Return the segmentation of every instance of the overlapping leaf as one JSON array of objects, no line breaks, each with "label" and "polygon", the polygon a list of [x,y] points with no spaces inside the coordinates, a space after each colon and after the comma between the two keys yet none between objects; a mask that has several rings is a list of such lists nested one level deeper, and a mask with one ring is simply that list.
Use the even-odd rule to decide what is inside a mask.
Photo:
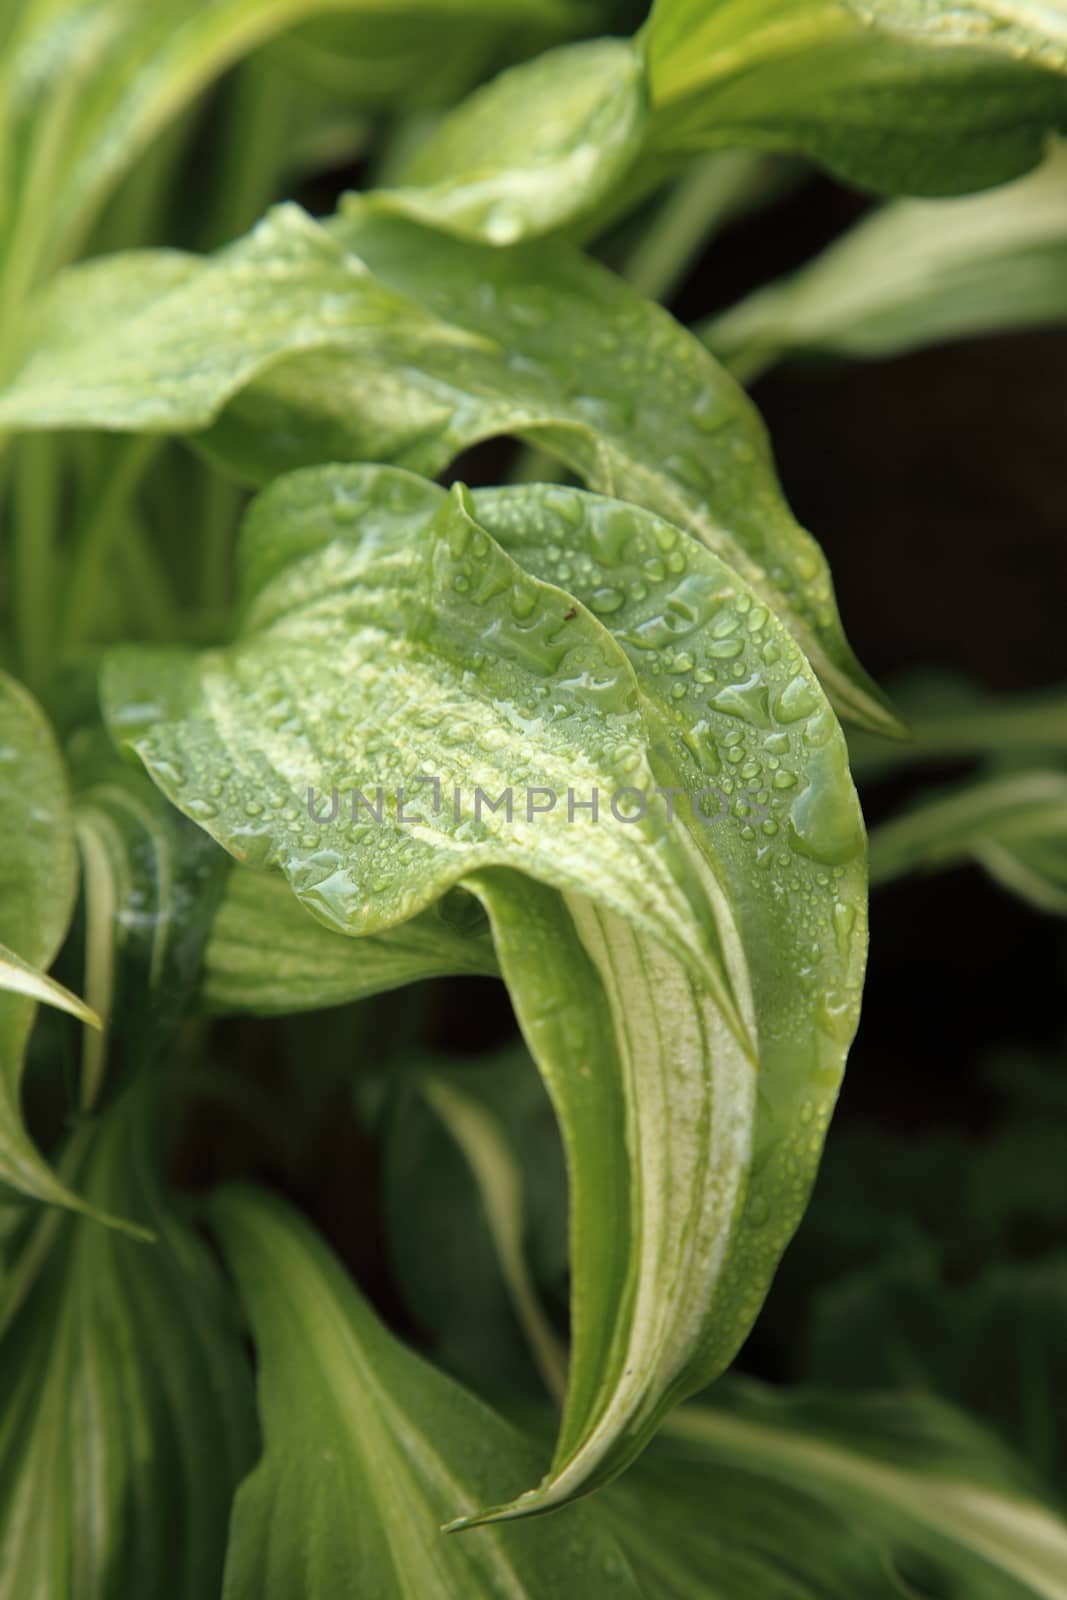
[{"label": "overlapping leaf", "polygon": [[931,1592],[950,1600],[1063,1600],[1067,1592],[1067,1525],[1017,1460],[962,1414],[929,1398],[775,1394],[751,1385],[732,1385],[718,1406],[687,1406],[630,1477],[607,1491],[601,1502],[641,1581],[665,1600],[687,1600],[696,1593],[714,1600],[898,1600]]},{"label": "overlapping leaf", "polygon": [[1067,9],[1057,0],[1035,9],[1013,0],[979,0],[962,7],[947,0],[759,0],[729,0],[709,7],[704,0],[658,0],[643,32],[653,109],[653,141],[662,150],[745,147],[801,150],[851,181],[885,191],[918,194],[958,193],[1015,178],[1039,160],[1047,132],[1067,125]]},{"label": "overlapping leaf", "polygon": [[220,418],[200,442],[230,466],[257,480],[308,462],[351,459],[386,460],[434,475],[471,442],[502,432],[532,437],[591,483],[672,518],[738,569],[794,631],[843,712],[883,732],[899,726],[843,639],[824,557],[788,513],[776,482],[765,432],[750,401],[692,336],[606,271],[562,246],[498,252],[385,215],[372,201],[355,201],[325,230],[292,206],[276,211],[246,240],[208,260],[168,253],[122,256],[62,274],[27,329],[21,366],[0,396],[0,428],[92,427],[177,432],[200,430]]},{"label": "overlapping leaf", "polygon": [[639,1594],[624,1555],[586,1507],[572,1508],[561,1519],[445,1536],[440,1523],[479,1506],[501,1480],[523,1481],[537,1454],[523,1438],[469,1394],[400,1345],[381,1325],[342,1269],[305,1224],[276,1201],[240,1190],[224,1192],[213,1205],[213,1220],[248,1313],[257,1350],[259,1400],[266,1445],[262,1459],[236,1497],[223,1593],[226,1600],[339,1600],[341,1594],[554,1597],[577,1590],[595,1597]]},{"label": "overlapping leaf", "polygon": [[644,140],[646,115],[641,57],[623,40],[598,40],[562,47],[506,72],[473,95],[446,119],[417,159],[403,170],[404,186],[388,193],[389,203],[409,215],[500,246],[543,233],[593,209],[624,181]]},{"label": "overlapping leaf", "polygon": [[210,1009],[268,1014],[295,1012],[340,1004],[432,977],[495,974],[497,969],[486,920],[471,914],[477,904],[460,891],[396,927],[354,941],[329,929],[303,908],[281,876],[237,866],[231,873],[212,930],[205,957],[204,997]]},{"label": "overlapping leaf", "polygon": [[[567,1408],[553,1469],[541,1488],[501,1514],[548,1507],[618,1470],[645,1442],[671,1401],[721,1371],[747,1330],[806,1198],[856,1017],[863,958],[863,838],[840,731],[798,647],[735,574],[673,527],[632,507],[556,487],[480,493],[473,504],[390,469],[329,468],[292,475],[261,496],[244,532],[244,625],[236,646],[201,656],[121,651],[104,675],[112,727],[133,743],[159,785],[233,852],[259,866],[279,865],[304,903],[342,932],[368,934],[403,924],[461,881],[484,901],[520,1021],[554,1101],[568,1153],[572,1205],[573,1347]],[[510,789],[514,808],[471,814],[475,785],[494,801]],[[565,799],[588,801],[595,786],[602,815],[586,821]],[[561,797],[541,814],[525,810],[529,791]],[[743,1041],[758,1040],[758,1081]],[[382,785],[382,818],[367,815]]]},{"label": "overlapping leaf", "polygon": [[840,0],[819,7],[814,0],[738,0],[709,7],[704,0],[659,0],[636,40],[568,46],[501,76],[455,109],[426,156],[406,170],[393,202],[410,213],[500,245],[578,220],[594,229],[615,212],[633,206],[695,151],[747,149],[784,150],[806,154],[853,181],[890,193],[951,194],[994,184],[1021,174],[1039,160],[1048,130],[1067,127],[1067,14],[1060,3],[1034,10],[1001,0],[959,8],[944,0]]},{"label": "overlapping leaf", "polygon": [[168,803],[142,773],[118,758],[104,731],[95,723],[73,735],[67,752],[75,789],[75,828],[81,860],[86,912],[87,987],[106,1024],[101,1034],[87,1036],[82,1061],[80,1099],[83,1111],[97,1104],[108,1058],[116,1072],[142,1071],[165,1058],[200,986],[204,949],[231,863],[225,854]]},{"label": "overlapping leaf", "polygon": [[116,1104],[93,1132],[83,1127],[70,1152],[71,1181],[84,1185],[89,1204],[134,1218],[156,1235],[154,1243],[135,1242],[87,1218],[42,1212],[5,1274],[0,1321],[0,1356],[5,1376],[5,1403],[0,1429],[0,1595],[5,1600],[123,1600],[131,1594],[167,1595],[168,1600],[200,1600],[219,1591],[231,1495],[254,1452],[255,1424],[251,1385],[236,1323],[214,1264],[197,1237],[168,1211],[152,1169],[141,1106],[129,1099]]},{"label": "overlapping leaf", "polygon": [[[348,933],[374,933],[410,919],[479,867],[513,864],[556,886],[586,891],[593,859],[599,895],[706,978],[743,1031],[717,949],[716,917],[690,878],[684,844],[646,818],[628,831],[593,822],[585,833],[567,793],[587,803],[594,787],[606,797],[632,783],[652,788],[635,688],[621,653],[588,613],[566,618],[570,597],[528,576],[473,523],[460,492],[444,497],[431,483],[383,468],[292,474],[260,498],[245,527],[243,637],[232,650],[197,656],[132,649],[115,653],[105,673],[104,695],[113,731],[132,742],[164,792],[252,867],[281,866],[299,897],[326,922]],[[507,809],[491,809],[518,777],[523,787]],[[560,806],[536,810],[548,793],[561,796]],[[515,762],[525,729],[538,734]]]},{"label": "overlapping leaf", "polygon": [[382,1117],[383,1197],[392,1272],[434,1361],[483,1393],[505,1392],[561,1395],[565,1386],[565,1354],[542,1301],[541,1286],[547,1277],[555,1311],[565,1303],[567,1278],[567,1180],[558,1126],[537,1070],[524,1049],[513,1048],[458,1065],[452,1057],[421,1057],[391,1065],[379,1078],[386,1108]]},{"label": "overlapping leaf", "polygon": [[1017,182],[980,195],[941,201],[895,201],[870,215],[793,276],[757,292],[705,327],[711,348],[747,379],[788,354],[825,353],[876,358],[930,343],[1067,321],[1067,151],[1059,146],[1039,170]]}]

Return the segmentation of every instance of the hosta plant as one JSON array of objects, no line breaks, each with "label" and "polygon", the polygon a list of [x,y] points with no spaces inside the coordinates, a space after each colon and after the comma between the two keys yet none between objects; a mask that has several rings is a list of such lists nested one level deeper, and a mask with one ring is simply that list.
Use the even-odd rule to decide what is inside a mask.
[{"label": "hosta plant", "polygon": [[[948,1380],[901,1383],[869,1336],[870,1382],[855,1395],[848,1327],[893,1325],[895,1272],[933,1315],[981,1343],[985,1300],[956,1304],[931,1253],[819,1300],[789,1385],[742,1353],[809,1201],[861,1008],[869,884],[969,860],[1048,915],[1067,910],[1067,719],[1061,694],[1015,703],[921,679],[888,697],[848,644],[823,549],[789,509],[747,381],[788,359],[861,359],[1065,318],[1067,11],[1061,6],[657,0],[650,12],[601,0],[162,0],[13,0],[0,24],[0,497],[3,520],[0,933],[0,1600],[343,1600],[346,1596],[943,1597],[1067,1597],[1067,1530],[1058,1500],[1061,1434],[1042,1452],[1001,1407]],[[815,172],[866,198],[863,218],[799,270],[725,305],[715,288],[689,316],[738,217],[773,219]],[[853,775],[907,798],[867,838]],[[909,584],[886,564],[883,607],[906,629]],[[1063,1312],[1064,1256],[1041,1283]],[[975,1255],[987,1266],[1003,1243],[992,1223]],[[928,1349],[898,1330],[913,1370]]]}]

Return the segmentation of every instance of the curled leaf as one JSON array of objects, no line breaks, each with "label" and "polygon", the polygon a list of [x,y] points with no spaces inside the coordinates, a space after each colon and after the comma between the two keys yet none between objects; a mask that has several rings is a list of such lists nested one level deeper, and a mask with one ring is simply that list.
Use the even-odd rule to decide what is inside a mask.
[{"label": "curled leaf", "polygon": [[734,571],[671,525],[632,506],[556,487],[451,494],[392,469],[330,467],[279,480],[253,507],[243,536],[243,624],[229,650],[201,653],[122,650],[106,667],[103,691],[111,723],[177,805],[250,866],[280,868],[303,904],[341,934],[403,937],[454,886],[476,894],[488,912],[501,970],[561,1123],[571,1184],[572,1351],[567,1402],[555,1459],[541,1487],[484,1515],[509,1517],[559,1504],[618,1472],[645,1444],[672,1403],[724,1369],[748,1330],[807,1197],[856,1018],[865,946],[863,833],[839,727],[800,648]]}]

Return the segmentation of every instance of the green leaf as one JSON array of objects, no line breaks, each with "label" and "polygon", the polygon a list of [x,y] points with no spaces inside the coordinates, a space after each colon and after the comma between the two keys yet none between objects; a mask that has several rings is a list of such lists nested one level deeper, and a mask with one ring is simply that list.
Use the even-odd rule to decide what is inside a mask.
[{"label": "green leaf", "polygon": [[[398,6],[394,0],[213,0],[155,0],[148,7],[133,0],[25,0],[17,14],[0,61],[11,87],[7,130],[10,196],[4,233],[16,249],[20,230],[39,238],[39,258],[52,270],[74,251],[113,185],[151,140],[213,81],[254,49],[307,19],[332,15],[364,18],[373,30],[373,48],[386,55],[418,30],[428,13],[431,28],[445,20],[457,30],[486,30],[499,39],[503,20],[559,28],[571,20],[561,0],[515,0],[503,9],[498,0],[426,0]],[[40,182],[47,181],[47,212],[41,210]]]},{"label": "green leaf", "polygon": [[26,690],[7,674],[0,674],[0,833],[16,847],[6,850],[0,864],[0,928],[4,943],[34,967],[47,968],[56,955],[71,918],[77,882],[77,864],[66,774],[48,719]]},{"label": "green leaf", "polygon": [[1067,11],[1060,0],[1032,9],[1014,0],[978,0],[963,8],[949,0],[770,0],[729,0],[709,7],[704,0],[658,0],[643,33],[653,110],[653,147],[664,152],[736,147],[798,150],[850,181],[883,191],[938,195],[978,188],[1016,178],[1039,160],[1047,132],[1067,125]]},{"label": "green leaf", "polygon": [[607,1596],[639,1594],[625,1560],[586,1507],[568,1509],[563,1518],[445,1537],[440,1522],[477,1506],[502,1478],[522,1482],[537,1455],[522,1437],[469,1394],[398,1343],[381,1325],[323,1244],[282,1203],[248,1191],[230,1190],[213,1202],[213,1220],[249,1316],[257,1351],[259,1398],[265,1441],[264,1457],[236,1496],[224,1590],[225,1600],[286,1600],[298,1593],[307,1600],[339,1600],[350,1593],[381,1595],[543,1596],[548,1600],[570,1592]]},{"label": "green leaf", "polygon": [[0,990],[21,995],[59,1009],[96,1028],[102,1027],[100,1019],[91,1007],[65,987],[41,972],[4,945],[0,945]]},{"label": "green leaf", "polygon": [[200,986],[205,945],[230,864],[228,857],[169,803],[143,773],[119,758],[103,729],[97,723],[79,730],[69,741],[68,754],[75,791],[75,825],[83,872],[87,989],[106,1025],[99,1036],[87,1036],[82,1061],[80,1109],[87,1113],[97,1104],[107,1067],[116,1076],[155,1068],[165,1061]]},{"label": "green leaf", "polygon": [[[723,770],[752,778],[753,811],[769,803],[762,823],[698,830],[699,845],[734,909],[760,1040],[759,1095],[706,1002],[681,970],[612,917],[568,895],[568,915],[547,903],[534,922],[528,890],[489,897],[504,975],[561,1117],[572,1179],[572,1263],[577,1281],[594,1285],[572,1313],[616,1334],[613,1344],[576,1340],[568,1407],[547,1496],[559,1494],[568,1470],[588,1471],[598,1458],[588,1414],[622,1441],[612,1446],[611,1467],[636,1452],[655,1424],[654,1394],[690,1393],[733,1359],[803,1208],[856,1016],[863,937],[859,826],[840,744],[808,695],[800,659],[761,608],[732,610],[738,580],[702,551],[681,568],[664,560],[664,529],[653,520],[570,490],[479,491],[474,497],[477,517],[529,571],[557,577],[565,562],[576,598],[604,609],[649,702],[658,784],[691,796]],[[566,1069],[576,1026],[583,1058],[615,1061],[618,1088],[606,1078],[594,1106],[590,1087]],[[597,1174],[609,1127],[630,1146],[630,1162],[583,1185],[578,1174]],[[603,1241],[603,1216],[634,1216],[630,1261],[617,1237],[614,1268]],[[709,1219],[696,1248],[676,1230],[680,1194],[694,1196],[691,1215]],[[604,1002],[581,963],[583,944],[604,987]],[[709,1123],[693,1143],[695,1107],[704,1100]],[[656,1142],[622,1131],[631,1117],[638,1128],[659,1128]],[[816,948],[823,988],[812,991],[809,964]],[[820,837],[803,838],[805,816],[817,821]],[[583,525],[584,540],[567,545],[568,526]],[[728,1105],[735,1120],[717,1121],[710,1107]],[[775,844],[785,822],[790,849]],[[799,717],[788,735],[794,698]],[[630,1321],[630,1344],[617,1334]]]},{"label": "green leaf", "polygon": [[1055,767],[1067,758],[1067,694],[1061,687],[1014,695],[989,694],[959,676],[927,670],[907,676],[894,686],[894,697],[903,710],[913,735],[909,741],[890,744],[857,731],[850,736],[851,765],[860,776],[874,779],[903,767],[933,763],[942,764],[979,757],[988,771]]},{"label": "green leaf", "polygon": [[979,862],[998,881],[1042,910],[1067,914],[1067,774],[1054,771],[1029,771],[973,783],[921,804],[875,829],[871,841],[871,880],[877,884],[918,869],[950,866],[969,859]]},{"label": "green leaf", "polygon": [[[519,778],[527,789],[612,793],[634,783],[653,787],[635,689],[625,658],[590,614],[564,619],[571,597],[527,576],[472,522],[460,489],[449,497],[422,479],[382,469],[316,469],[280,480],[255,503],[243,533],[243,625],[235,647],[201,655],[133,649],[115,652],[104,672],[103,696],[114,734],[131,742],[163,791],[239,859],[257,868],[280,866],[300,899],[327,924],[348,933],[376,933],[405,922],[479,867],[513,864],[556,886],[595,891],[706,978],[744,1032],[719,959],[715,915],[691,877],[684,843],[648,818],[626,833],[599,826],[584,832],[564,810],[533,814],[520,794],[517,820],[488,807]],[[457,811],[454,786],[467,790]]]},{"label": "green leaf", "polygon": [[42,1212],[20,1253],[7,1265],[0,1304],[0,1357],[5,1375],[5,1405],[0,1431],[0,1595],[5,1600],[122,1600],[133,1594],[167,1595],[168,1600],[201,1600],[219,1590],[231,1496],[254,1451],[254,1400],[237,1324],[214,1263],[197,1236],[170,1213],[152,1171],[154,1153],[147,1149],[144,1105],[126,1097],[93,1130],[85,1126],[75,1137],[70,1166],[94,1207],[134,1217],[157,1235],[155,1244],[137,1243],[82,1217]]},{"label": "green leaf", "polygon": [[625,177],[646,134],[642,62],[628,41],[603,39],[562,47],[506,72],[467,99],[445,119],[401,177],[403,186],[386,192],[385,199],[400,212],[468,237],[502,246],[552,230],[598,205]]},{"label": "green leaf", "polygon": [[95,427],[142,432],[182,432],[205,427],[234,394],[280,358],[304,350],[341,346],[357,355],[365,343],[372,355],[388,338],[397,356],[418,360],[421,345],[443,341],[450,349],[474,342],[374,279],[362,264],[295,205],[276,207],[247,237],[212,257],[203,259],[173,251],[130,252],[89,262],[59,275],[41,301],[39,318],[30,322],[23,341],[26,360],[0,404],[0,427]]},{"label": "green leaf", "polygon": [[[671,1403],[723,1370],[747,1332],[805,1203],[857,1016],[865,944],[863,832],[840,731],[799,648],[735,573],[668,524],[633,507],[557,487],[480,492],[472,500],[386,468],[330,468],[299,473],[275,483],[252,508],[242,543],[244,618],[238,642],[224,653],[118,652],[105,671],[104,697],[114,730],[131,741],[160,787],[229,849],[259,866],[279,865],[308,908],[343,932],[368,935],[401,925],[460,882],[486,904],[505,981],[561,1122],[570,1175],[573,1290],[571,1383],[556,1458],[542,1488],[493,1514],[512,1515],[553,1505],[617,1472],[644,1444]],[[595,823],[561,806],[528,815],[523,798],[537,787],[586,801],[595,786],[604,812]],[[472,815],[474,785],[495,800],[510,787],[514,809]],[[350,787],[374,802],[382,785],[381,820],[350,811]],[[440,779],[440,810],[428,786],[417,799],[419,775]],[[401,826],[394,792],[402,786],[407,826]],[[758,1040],[758,1079],[744,1040]],[[309,827],[308,789],[321,822]]]},{"label": "green leaf", "polygon": [[745,380],[791,354],[827,353],[855,357],[884,357],[923,345],[1067,320],[1067,150],[1059,146],[1039,170],[1017,182],[980,195],[940,201],[900,200],[870,214],[802,270],[753,294],[704,327],[709,346]]},{"label": "green leaf", "polygon": [[506,1133],[498,1117],[453,1077],[439,1072],[426,1074],[421,1085],[424,1096],[463,1153],[477,1185],[508,1292],[549,1391],[562,1398],[566,1387],[566,1363],[556,1335],[544,1312],[526,1260],[524,1245],[524,1202],[522,1176]]},{"label": "green leaf", "polygon": [[844,713],[882,732],[900,731],[897,721],[852,655],[842,632],[824,559],[817,545],[794,521],[781,497],[763,424],[744,394],[691,335],[601,267],[558,244],[500,252],[382,214],[382,202],[353,199],[326,230],[292,206],[276,210],[246,240],[207,260],[167,253],[131,254],[71,270],[43,297],[26,330],[22,364],[0,396],[0,428],[100,427],[146,431],[196,432],[219,420],[199,441],[211,453],[254,480],[322,459],[387,460],[434,476],[466,445],[510,432],[539,443],[596,487],[646,506],[685,528],[738,570],[789,625]]},{"label": "green leaf", "polygon": [[838,1397],[818,1392],[778,1393],[749,1383],[720,1390],[721,1405],[685,1407],[635,1470],[598,1500],[647,1590],[666,1600],[687,1600],[696,1593],[714,1600],[895,1600],[927,1593],[948,1600],[1063,1600],[1067,1593],[1067,1526],[1013,1457],[965,1416],[931,1399],[904,1396]]},{"label": "green leaf", "polygon": [[[485,1396],[529,1392],[542,1400],[546,1381],[554,1394],[561,1389],[554,1331],[536,1307],[545,1285],[561,1321],[567,1296],[567,1176],[557,1122],[536,1067],[525,1050],[512,1048],[457,1065],[453,1057],[417,1057],[409,1063],[390,1062],[379,1075],[386,1108],[382,1117],[382,1189],[391,1271],[433,1361]],[[474,1109],[476,1120],[461,1143],[441,1101],[433,1108],[425,1088],[431,1079]],[[499,1243],[508,1241],[511,1279],[503,1279]],[[533,1303],[533,1320],[522,1328]]]},{"label": "green leaf", "polygon": [[454,975],[495,975],[497,969],[488,927],[471,898],[458,890],[403,924],[353,941],[323,925],[300,905],[283,876],[237,866],[230,874],[206,952],[204,998],[210,1009],[268,1014],[289,1013],[335,1005],[377,994],[426,978]]},{"label": "green leaf", "polygon": [[[46,998],[55,1003],[51,982],[43,977],[58,952],[72,914],[77,882],[77,858],[67,775],[48,721],[30,695],[17,682],[0,672],[0,836],[10,844],[0,861],[0,936],[9,974],[22,972],[20,984],[0,983],[0,1158],[0,1185],[12,1192],[60,1205],[79,1206],[80,1202],[55,1175],[36,1149],[22,1119],[20,1090],[25,1052],[35,1013],[35,999]],[[26,971],[36,975],[49,989],[48,996],[26,989]]]},{"label": "green leaf", "polygon": [[[899,1387],[913,1392],[923,1389],[963,1405],[997,1428],[1028,1461],[1062,1487],[1067,1478],[1067,1343],[1067,1256],[1062,1252],[1034,1262],[992,1261],[971,1284],[953,1283],[928,1250],[899,1257],[849,1275],[822,1290],[814,1300],[808,1366],[814,1381],[840,1388]],[[1006,1153],[1018,1159],[1022,1152],[1013,1145]]]}]

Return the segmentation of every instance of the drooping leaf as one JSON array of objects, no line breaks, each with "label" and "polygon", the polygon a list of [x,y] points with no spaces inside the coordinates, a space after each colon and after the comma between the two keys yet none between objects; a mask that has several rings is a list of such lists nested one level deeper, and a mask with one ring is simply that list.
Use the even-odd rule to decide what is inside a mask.
[{"label": "drooping leaf", "polygon": [[[720,1372],[744,1338],[805,1203],[856,1018],[864,950],[863,837],[840,731],[799,648],[732,571],[672,527],[636,508],[559,488],[480,492],[473,504],[390,469],[329,468],[292,475],[261,496],[244,531],[244,627],[231,650],[202,654],[121,651],[105,671],[105,698],[114,730],[132,741],[157,783],[228,848],[258,865],[279,864],[301,900],[340,931],[364,935],[399,926],[460,881],[486,903],[505,980],[562,1125],[571,1185],[573,1299],[570,1389],[557,1455],[545,1484],[500,1515],[545,1508],[613,1474],[641,1449],[670,1403]],[[513,808],[472,815],[475,785],[496,802],[510,789]],[[595,785],[602,814],[587,823],[563,796],[589,803]],[[741,1039],[758,1040],[758,1080]],[[585,609],[584,598],[611,622],[615,638]]]},{"label": "drooping leaf", "polygon": [[231,1497],[254,1452],[255,1423],[251,1385],[235,1315],[214,1263],[199,1238],[170,1211],[154,1174],[142,1106],[129,1097],[115,1104],[95,1127],[83,1126],[69,1152],[72,1182],[84,1185],[89,1204],[132,1218],[153,1231],[155,1243],[135,1242],[84,1217],[44,1211],[4,1275],[0,1307],[0,1359],[5,1376],[5,1403],[0,1429],[0,1595],[5,1600],[124,1600],[133,1593],[191,1600],[218,1593]]},{"label": "drooping leaf", "polygon": [[992,185],[1020,175],[1039,160],[1048,131],[1067,126],[1067,11],[1059,0],[1034,9],[1013,0],[978,0],[964,8],[945,0],[762,0],[758,6],[738,0],[708,6],[704,0],[657,0],[641,39],[647,53],[654,147],[666,151],[740,147],[800,150],[850,181],[890,193],[951,194]]},{"label": "drooping leaf", "polygon": [[711,322],[703,330],[713,351],[747,380],[788,355],[824,352],[855,357],[884,357],[922,345],[1067,321],[1067,150],[1059,146],[1039,170],[1014,183],[979,195],[941,201],[899,200],[875,211],[793,276],[758,291]]},{"label": "drooping leaf", "polygon": [[[672,569],[661,524],[573,491],[531,489],[477,492],[476,515],[528,571],[559,580],[565,563],[572,593],[603,612],[631,660],[656,733],[653,748],[658,783],[690,798],[716,774],[735,772],[742,820],[752,799],[753,822],[696,830],[699,843],[735,909],[760,1040],[758,1103],[742,1064],[686,976],[611,918],[568,895],[567,911],[546,905],[534,922],[528,894],[494,885],[489,900],[506,980],[561,1117],[572,1177],[572,1261],[578,1277],[600,1285],[584,1305],[614,1306],[600,1321],[603,1328],[618,1328],[626,1295],[638,1292],[630,1346],[617,1338],[610,1355],[591,1340],[588,1370],[574,1354],[567,1412],[574,1422],[606,1405],[631,1455],[654,1422],[649,1369],[665,1393],[691,1391],[732,1359],[803,1208],[856,1014],[863,917],[852,879],[862,852],[841,747],[807,694],[799,655],[789,652],[762,607],[752,613],[736,579],[702,551]],[[618,1167],[587,1190],[577,1189],[577,1173],[596,1170],[605,1129],[630,1117],[642,1128],[659,1127],[662,1150],[643,1142],[631,1161],[629,1202],[618,1196],[628,1174]],[[612,1272],[603,1241],[602,1215],[628,1206],[641,1218],[635,1234],[660,1237],[631,1287]],[[624,1104],[590,1106],[590,1088],[564,1069],[575,1028],[583,1056],[603,1060],[615,1051]],[[677,1194],[705,1193],[691,1214],[707,1218],[707,1231],[689,1257],[676,1232]],[[734,1111],[732,1126],[712,1118],[701,1139],[692,1140],[694,1107],[704,1098]],[[572,1443],[566,1418],[547,1495],[559,1493]],[[584,943],[602,981],[608,1012],[579,965]],[[589,1471],[598,1454],[582,1421],[581,1471]],[[617,1391],[600,1388],[607,1361],[615,1363]],[[809,985],[814,956],[826,987],[817,995]],[[666,1075],[646,1071],[655,1060],[674,1063]],[[747,1194],[729,1183],[748,1169]],[[691,1330],[672,1344],[670,1326]],[[784,825],[789,849],[776,844]]]},{"label": "drooping leaf", "polygon": [[676,1414],[670,1430],[621,1483],[611,1486],[599,1499],[641,1582],[664,1600],[818,1600],[908,1600],[919,1594],[936,1594],[942,1600],[1063,1600],[1067,1592],[1067,1525],[1014,1457],[961,1413],[932,1399],[903,1396],[832,1396],[824,1392],[777,1393],[746,1382],[719,1389],[720,1404],[684,1407]]},{"label": "drooping leaf", "polygon": [[477,905],[460,890],[398,926],[353,941],[323,925],[300,905],[283,876],[237,866],[230,874],[206,952],[204,999],[213,1010],[289,1013],[341,1004],[431,977],[463,975],[496,975],[496,963],[485,919],[476,915]]},{"label": "drooping leaf", "polygon": [[998,881],[1042,910],[1067,913],[1067,774],[1056,771],[1030,771],[978,781],[921,804],[875,829],[871,839],[871,877],[876,884],[918,869],[952,865],[967,860],[977,861]]},{"label": "drooping leaf", "polygon": [[402,213],[499,246],[550,231],[596,206],[624,179],[643,141],[646,116],[641,59],[627,41],[607,39],[560,47],[503,74],[470,97],[448,116],[413,163],[401,173],[403,186],[389,191],[387,201]]},{"label": "drooping leaf", "polygon": [[537,1451],[481,1403],[397,1342],[383,1327],[323,1244],[280,1201],[233,1189],[213,1202],[213,1220],[249,1316],[256,1345],[264,1456],[237,1494],[226,1569],[224,1600],[338,1600],[351,1593],[380,1595],[544,1596],[546,1600],[576,1590],[593,1595],[638,1595],[626,1560],[586,1507],[569,1508],[562,1518],[448,1536],[440,1531],[443,1521],[479,1506],[502,1478],[522,1482]]},{"label": "drooping leaf", "polygon": [[386,215],[374,200],[353,200],[326,231],[292,206],[275,211],[245,240],[207,261],[174,253],[130,254],[72,270],[59,278],[27,325],[22,364],[0,396],[0,428],[93,427],[168,432],[202,431],[199,443],[244,475],[262,480],[305,463],[349,459],[386,460],[433,475],[469,444],[502,432],[532,438],[597,487],[655,510],[699,538],[740,572],[794,631],[841,710],[881,732],[899,729],[896,720],[851,654],[838,619],[829,576],[818,545],[793,521],[777,486],[765,431],[749,400],[692,336],[602,268],[557,243],[499,252]]}]

